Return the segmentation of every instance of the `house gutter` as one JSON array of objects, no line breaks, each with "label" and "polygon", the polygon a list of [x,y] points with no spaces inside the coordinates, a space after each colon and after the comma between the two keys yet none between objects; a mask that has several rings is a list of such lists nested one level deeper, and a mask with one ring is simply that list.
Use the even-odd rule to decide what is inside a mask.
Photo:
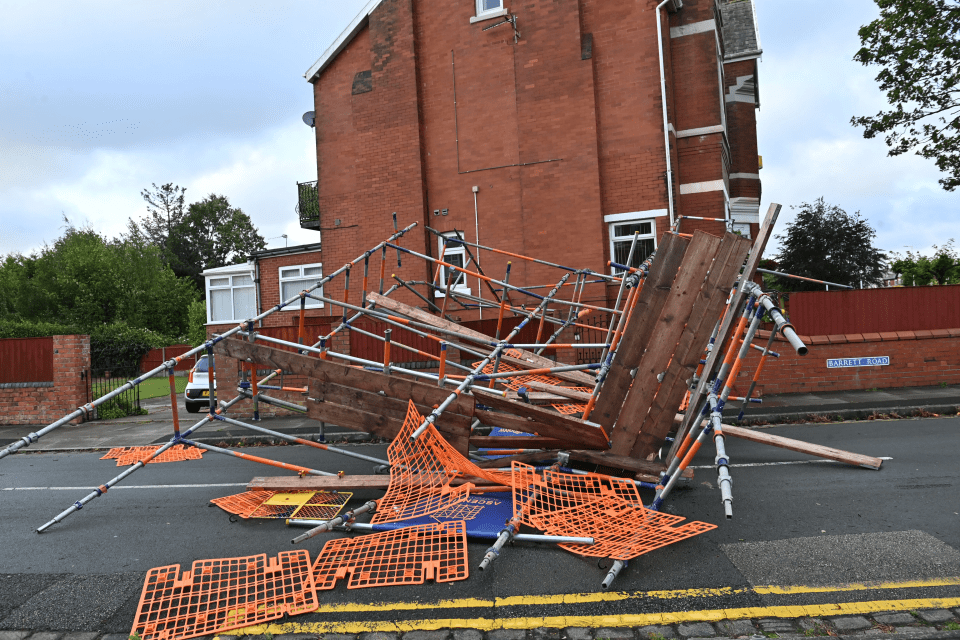
[{"label": "house gutter", "polygon": [[668,204],[670,227],[672,230],[675,224],[674,211],[672,167],[670,150],[665,75],[661,15],[661,9],[668,3],[675,0],[663,0],[656,7],[656,19],[659,65],[662,105],[663,127],[665,148]]}]

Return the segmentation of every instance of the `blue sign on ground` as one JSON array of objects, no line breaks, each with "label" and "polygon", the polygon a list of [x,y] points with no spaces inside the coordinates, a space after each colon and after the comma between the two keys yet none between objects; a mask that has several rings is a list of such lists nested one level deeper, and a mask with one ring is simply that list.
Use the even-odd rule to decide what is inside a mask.
[{"label": "blue sign on ground", "polygon": [[468,537],[495,540],[506,523],[513,515],[513,503],[512,494],[507,492],[493,492],[481,494],[470,495],[467,500],[427,516],[396,522],[375,524],[373,530],[380,531],[399,529],[420,524],[462,520],[466,522]]},{"label": "blue sign on ground", "polygon": [[834,368],[857,367],[870,366],[885,366],[890,364],[890,356],[875,356],[873,357],[847,358],[827,359],[827,368]]}]

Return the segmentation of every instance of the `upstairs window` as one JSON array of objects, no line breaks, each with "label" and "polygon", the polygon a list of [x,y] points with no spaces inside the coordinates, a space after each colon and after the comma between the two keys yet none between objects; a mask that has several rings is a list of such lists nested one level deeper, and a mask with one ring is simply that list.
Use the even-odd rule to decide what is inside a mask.
[{"label": "upstairs window", "polygon": [[[632,267],[639,267],[647,257],[654,252],[656,247],[655,238],[655,222],[651,220],[626,220],[626,221],[611,223],[609,227],[611,260],[616,263]],[[627,264],[635,233],[639,233],[632,260]],[[623,273],[622,269],[611,266],[614,276]]]},{"label": "upstairs window", "polygon": [[503,0],[476,0],[477,17],[481,17],[493,13],[499,13],[503,8]]},{"label": "upstairs window", "polygon": [[213,323],[234,321],[238,322],[256,316],[256,295],[253,278],[249,272],[244,274],[208,276],[206,280],[207,285],[208,313],[208,322]]},{"label": "upstairs window", "polygon": [[[451,290],[460,293],[470,294],[471,291],[467,283],[466,274],[442,265],[440,270],[435,297],[444,297],[448,275],[452,276]],[[439,250],[442,254],[443,261],[460,268],[466,268],[467,256],[464,246],[456,242],[449,242],[445,244],[443,238],[438,238]],[[454,231],[443,234],[444,238],[452,238],[456,241],[457,235]]]},{"label": "upstairs window", "polygon": [[[280,302],[285,301],[303,291],[312,288],[322,277],[322,264],[313,264],[284,266],[279,268],[279,278]],[[305,300],[305,308],[320,308],[324,306],[322,302],[308,297]],[[323,296],[322,287],[311,293]],[[291,308],[299,308],[299,302],[294,302]]]}]

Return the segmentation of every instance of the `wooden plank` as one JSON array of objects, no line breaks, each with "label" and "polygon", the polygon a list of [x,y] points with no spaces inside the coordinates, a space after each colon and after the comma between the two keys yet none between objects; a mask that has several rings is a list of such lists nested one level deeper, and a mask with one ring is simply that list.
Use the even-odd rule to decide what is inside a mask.
[{"label": "wooden plank", "polygon": [[694,375],[701,356],[750,247],[750,241],[734,233],[726,233],[722,239],[717,255],[679,340],[673,356],[647,415],[640,429],[640,433],[630,453],[634,457],[643,458],[660,448],[664,439],[673,426],[673,417],[687,390],[687,381]]},{"label": "wooden plank", "polygon": [[[472,338],[486,344],[492,350],[497,342],[493,337],[440,318],[418,308],[410,306],[377,293],[368,293],[366,298],[383,308],[401,314],[417,321],[443,330],[464,338]],[[557,362],[529,351],[521,350],[523,365],[529,368],[541,368],[558,366]],[[592,387],[595,383],[595,377],[575,371],[554,375]]]},{"label": "wooden plank", "polygon": [[698,230],[694,234],[655,325],[653,336],[640,360],[635,378],[623,404],[612,435],[611,454],[620,455],[630,455],[660,384],[658,376],[666,370],[720,246],[722,239]]},{"label": "wooden plank", "polygon": [[588,402],[591,396],[591,393],[579,391],[570,388],[536,382],[529,382],[524,384],[531,389],[542,392],[546,392],[579,402]]},{"label": "wooden plank", "polygon": [[[568,371],[566,372],[553,372],[546,375],[580,386],[588,386],[592,388],[595,384],[595,376],[578,371]],[[530,360],[515,358],[505,355],[501,357],[501,362],[510,364],[525,369],[541,368],[541,366],[550,367],[563,366],[559,363],[551,360],[549,364],[539,365]]]},{"label": "wooden plank", "polygon": [[342,477],[332,476],[286,476],[254,477],[247,485],[247,490],[252,491],[268,490],[273,491],[311,490],[318,491],[353,491],[369,489],[386,491],[390,477],[387,473],[383,475],[346,475]]},{"label": "wooden plank", "polygon": [[[672,461],[699,408],[707,393],[707,385],[714,373],[716,366],[724,351],[723,347],[734,325],[739,319],[740,313],[726,313],[720,325],[714,348],[708,356],[700,382],[692,392],[687,417],[678,429],[678,433],[666,459]],[[779,204],[771,203],[753,246],[745,267],[739,278],[740,284],[752,280],[767,243],[771,236],[781,208]],[[729,309],[738,309],[744,299],[743,287],[739,285],[729,304]]]},{"label": "wooden plank", "polygon": [[724,434],[749,441],[773,446],[826,459],[875,470],[879,470],[882,463],[880,458],[853,453],[821,445],[814,444],[758,431],[724,424],[722,428]]},{"label": "wooden plank", "polygon": [[591,426],[581,421],[532,405],[511,401],[501,396],[475,389],[477,402],[490,407],[524,418],[528,418],[539,423],[536,433],[541,436],[583,443],[583,448],[601,448],[606,449],[608,445],[607,438],[599,428]]},{"label": "wooden plank", "polygon": [[[319,402],[308,398],[307,405],[307,412],[309,417],[316,420],[359,431],[373,434],[390,441],[396,438],[403,426],[403,420],[380,414],[371,413],[359,410],[353,407],[327,402]],[[467,435],[456,435],[448,432],[442,434],[445,440],[461,453],[466,454],[469,444]]]},{"label": "wooden plank", "polygon": [[[299,490],[332,491],[386,490],[389,484],[390,474],[382,475],[346,475],[341,478],[336,476],[289,476],[255,477],[248,483],[247,490],[254,491],[264,490],[277,491],[295,491]],[[460,478],[455,478],[450,485],[458,486],[467,482],[480,486],[487,486],[495,484],[482,478],[472,478],[468,480]]]},{"label": "wooden plank", "polygon": [[[528,391],[527,396],[531,404],[540,406],[551,405],[557,403],[567,403],[568,399],[562,396],[549,393]],[[516,391],[507,390],[505,397],[511,400],[519,402],[524,402]]]},{"label": "wooden plank", "polygon": [[[286,371],[340,385],[376,393],[383,391],[386,396],[429,406],[440,405],[451,393],[439,387],[394,376],[345,365],[335,362],[284,351],[259,343],[251,343],[243,340],[228,338],[218,343],[214,348],[216,353],[250,362],[267,364],[274,368],[281,368]],[[462,415],[472,416],[474,411],[474,401],[472,396],[461,394],[450,406],[449,411]]]},{"label": "wooden plank", "polygon": [[635,308],[621,339],[616,355],[603,383],[597,401],[589,419],[603,426],[609,433],[615,424],[625,397],[633,380],[631,371],[639,365],[640,359],[649,340],[689,242],[685,238],[672,234],[666,234],[662,240],[638,298]]},{"label": "wooden plank", "polygon": [[[381,415],[402,421],[406,419],[409,401],[386,397],[380,395],[311,378],[308,379],[309,399],[315,401],[330,402],[370,413]],[[469,436],[472,421],[472,417],[460,415],[446,410],[434,424],[445,438],[461,438]],[[424,416],[433,411],[431,406],[415,404],[416,409]]]},{"label": "wooden plank", "polygon": [[[536,420],[504,413],[481,410],[477,409],[475,416],[483,425],[508,429],[525,433],[539,434],[548,432],[551,427]],[[563,448],[593,448],[604,450],[608,448],[607,441],[586,444],[582,441],[572,441],[560,439],[552,439],[558,442],[564,442]]]},{"label": "wooden plank", "polygon": [[[641,460],[625,456],[619,456],[606,452],[577,450],[568,452],[571,458],[582,461],[609,467],[628,470],[658,478],[661,472],[665,470],[665,465],[660,462]],[[686,478],[693,477],[693,471],[687,468],[681,476]]]},{"label": "wooden plank", "polygon": [[579,443],[566,442],[556,439],[537,436],[475,436],[470,437],[470,445],[479,448],[527,449],[555,449],[559,450],[572,449],[580,447]]}]

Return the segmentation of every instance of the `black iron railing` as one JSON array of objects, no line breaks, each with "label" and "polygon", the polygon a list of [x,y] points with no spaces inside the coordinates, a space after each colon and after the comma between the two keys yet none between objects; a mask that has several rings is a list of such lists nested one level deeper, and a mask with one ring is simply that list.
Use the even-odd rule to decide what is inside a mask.
[{"label": "black iron railing", "polygon": [[[91,369],[87,370],[86,375],[90,381],[89,390],[90,400],[95,400],[113,391],[138,375],[138,371],[134,368],[116,368],[112,370],[103,370]],[[110,419],[133,415],[141,415],[147,412],[140,407],[140,387],[136,386],[121,393],[105,403],[97,407],[90,419]]]},{"label": "black iron railing", "polygon": [[301,227],[305,225],[314,226],[318,225],[320,216],[317,181],[297,183],[298,189],[298,203],[296,208],[299,216]]}]

